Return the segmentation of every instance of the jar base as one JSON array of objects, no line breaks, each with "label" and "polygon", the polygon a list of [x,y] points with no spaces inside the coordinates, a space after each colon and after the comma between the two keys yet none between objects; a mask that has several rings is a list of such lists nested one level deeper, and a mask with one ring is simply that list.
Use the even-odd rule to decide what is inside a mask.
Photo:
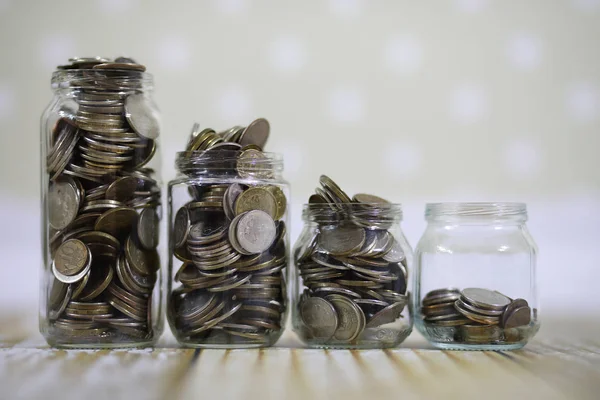
[{"label": "jar base", "polygon": [[432,346],[442,350],[474,351],[505,351],[518,350],[524,347],[526,343],[494,344],[463,344],[459,343],[437,342],[430,342]]},{"label": "jar base", "polygon": [[99,343],[95,344],[79,343],[62,343],[46,340],[49,345],[54,348],[61,349],[91,349],[95,350],[112,349],[142,348],[147,348],[154,347],[157,343],[153,341],[129,343]]},{"label": "jar base", "polygon": [[294,329],[298,336],[308,348],[319,349],[344,349],[349,350],[356,349],[360,350],[377,349],[386,349],[398,347],[412,332],[412,328],[401,329],[377,328],[371,328],[365,330],[357,340],[350,342],[330,340],[325,342],[321,341],[317,341],[309,337],[307,332],[302,329]]}]

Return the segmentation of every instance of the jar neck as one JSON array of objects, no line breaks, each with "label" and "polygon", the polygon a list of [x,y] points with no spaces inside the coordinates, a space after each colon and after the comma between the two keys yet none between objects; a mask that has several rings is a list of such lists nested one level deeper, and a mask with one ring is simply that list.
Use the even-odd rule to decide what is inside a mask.
[{"label": "jar neck", "polygon": [[488,224],[503,225],[517,225],[525,223],[528,219],[526,204],[522,203],[474,203],[429,203],[426,205],[425,218],[429,223],[448,223],[482,225]]},{"label": "jar neck", "polygon": [[304,204],[302,216],[305,223],[316,223],[320,225],[327,225],[338,224],[346,222],[352,222],[367,228],[377,229],[400,223],[403,217],[402,208],[400,204],[360,203],[317,203],[313,204]]},{"label": "jar neck", "polygon": [[74,70],[57,70],[52,74],[51,87],[56,94],[67,96],[74,93],[84,92],[91,93],[112,93],[126,95],[134,93],[149,92],[153,92],[153,78],[151,74],[139,71],[82,69]]},{"label": "jar neck", "polygon": [[281,155],[274,153],[261,153],[261,158],[244,158],[242,150],[223,150],[216,148],[200,151],[187,151],[177,153],[175,163],[176,170],[179,176],[183,175],[193,177],[223,177],[256,180],[281,180],[283,169],[283,159]]}]

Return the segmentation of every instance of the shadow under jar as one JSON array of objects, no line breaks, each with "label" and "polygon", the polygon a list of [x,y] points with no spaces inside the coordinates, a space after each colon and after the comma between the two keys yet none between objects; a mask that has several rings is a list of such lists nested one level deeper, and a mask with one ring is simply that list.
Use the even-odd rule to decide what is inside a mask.
[{"label": "shadow under jar", "polygon": [[400,204],[381,203],[377,204],[359,203],[323,203],[319,204],[306,204],[303,209],[304,229],[294,249],[293,324],[294,330],[309,347],[366,349],[371,348],[387,348],[397,346],[412,332],[412,322],[407,307],[409,296],[407,289],[408,268],[412,260],[412,251],[400,227],[402,213]]},{"label": "shadow under jar", "polygon": [[425,214],[428,225],[415,250],[415,265],[413,311],[418,329],[434,346],[444,349],[471,350],[509,350],[522,348],[539,330],[536,272],[537,248],[526,226],[527,214],[526,205],[521,203],[435,203],[427,205]]},{"label": "shadow under jar", "polygon": [[40,331],[50,345],[60,347],[90,347],[99,348],[148,346],[154,344],[162,331],[160,291],[160,258],[157,251],[161,213],[160,184],[155,177],[160,168],[158,153],[159,124],[156,107],[151,97],[152,77],[145,72],[145,67],[125,58],[111,60],[97,57],[71,59],[69,65],[61,66],[52,76],[53,99],[41,118],[41,165],[43,267],[40,302]]},{"label": "shadow under jar", "polygon": [[264,347],[273,345],[282,334],[286,317],[287,295],[286,276],[288,259],[287,202],[289,195],[288,184],[281,177],[283,166],[281,156],[274,154],[215,149],[177,153],[176,165],[180,176],[169,183],[170,254],[167,315],[172,330],[179,343],[189,347],[234,348]]}]

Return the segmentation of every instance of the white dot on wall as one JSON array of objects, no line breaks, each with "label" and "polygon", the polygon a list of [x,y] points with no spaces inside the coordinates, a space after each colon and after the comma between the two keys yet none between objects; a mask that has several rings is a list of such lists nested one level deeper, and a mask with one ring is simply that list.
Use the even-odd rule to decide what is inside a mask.
[{"label": "white dot on wall", "polygon": [[508,42],[507,49],[507,54],[511,63],[517,68],[524,70],[532,70],[539,66],[542,58],[542,44],[540,39],[534,36],[527,34],[521,34],[514,37]]},{"label": "white dot on wall", "polygon": [[331,119],[340,123],[355,123],[364,119],[366,114],[366,102],[364,94],[358,88],[350,87],[339,87],[330,91],[327,95],[326,104],[328,113]]},{"label": "white dot on wall", "polygon": [[86,54],[82,55],[75,55],[75,40],[71,36],[63,34],[54,34],[52,35],[45,35],[41,40],[39,46],[41,60],[45,68],[50,69],[54,69],[58,65],[62,65],[68,63],[68,59],[75,56],[81,56],[86,57],[91,56]]},{"label": "white dot on wall", "polygon": [[213,0],[213,4],[220,13],[227,14],[239,14],[243,13],[247,11],[249,7],[249,0]]},{"label": "white dot on wall", "polygon": [[268,54],[270,65],[276,70],[280,72],[289,74],[298,72],[305,66],[307,58],[305,45],[299,38],[292,36],[282,36],[277,38],[269,45]]},{"label": "white dot on wall", "polygon": [[503,158],[504,166],[510,175],[517,179],[530,179],[535,177],[540,173],[542,166],[542,150],[539,145],[528,140],[515,140],[505,145],[503,152]]},{"label": "white dot on wall", "polygon": [[600,93],[597,87],[589,83],[582,83],[573,84],[567,89],[566,106],[568,111],[572,118],[580,122],[589,122],[595,120],[600,115]]},{"label": "white dot on wall", "polygon": [[455,88],[451,94],[450,105],[450,112],[453,118],[457,121],[464,124],[469,124],[477,122],[486,117],[488,113],[488,104],[487,95],[485,91],[481,86],[472,84],[464,84]]},{"label": "white dot on wall", "polygon": [[572,2],[574,6],[578,9],[588,12],[589,11],[594,11],[600,8],[600,0],[573,0]]},{"label": "white dot on wall", "polygon": [[169,35],[160,39],[157,45],[157,61],[160,66],[166,69],[176,71],[184,70],[189,68],[191,64],[192,53],[190,44],[188,39],[179,35]]},{"label": "white dot on wall", "polygon": [[455,4],[457,9],[462,12],[467,13],[477,13],[482,11],[489,5],[489,0],[455,0]]},{"label": "white dot on wall", "polygon": [[244,88],[231,85],[218,91],[215,104],[217,113],[221,119],[234,123],[238,123],[241,121],[246,121],[250,119],[252,115],[251,108],[252,108],[250,96]]},{"label": "white dot on wall", "polygon": [[122,13],[131,11],[134,7],[138,5],[139,0],[97,0],[97,5],[100,11],[106,14],[113,15],[123,15]]},{"label": "white dot on wall", "polygon": [[14,89],[10,86],[5,84],[0,83],[0,120],[9,117],[14,112],[15,106],[15,93]]},{"label": "white dot on wall", "polygon": [[415,144],[411,142],[392,142],[385,146],[384,145],[382,160],[383,166],[390,176],[401,179],[402,180],[414,177],[420,169],[422,157],[420,148]]},{"label": "white dot on wall", "polygon": [[360,16],[364,11],[366,7],[366,0],[329,0],[329,8],[332,13],[337,16],[347,18],[355,18]]},{"label": "white dot on wall", "polygon": [[384,61],[388,68],[396,72],[403,74],[411,73],[415,71],[420,67],[422,58],[422,48],[418,40],[411,36],[394,36],[387,41],[384,50]]}]

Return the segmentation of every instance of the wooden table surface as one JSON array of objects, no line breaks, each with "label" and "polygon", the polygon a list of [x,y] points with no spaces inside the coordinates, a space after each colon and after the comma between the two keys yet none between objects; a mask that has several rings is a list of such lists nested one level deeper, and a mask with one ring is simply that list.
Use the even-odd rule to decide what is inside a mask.
[{"label": "wooden table surface", "polygon": [[399,349],[355,351],[302,349],[293,334],[288,330],[276,347],[259,350],[205,350],[179,349],[170,334],[165,334],[156,348],[128,350],[58,350],[49,348],[37,332],[31,319],[4,316],[0,318],[0,399],[125,399],[134,400],[157,399],[256,399],[373,399],[377,398],[418,399],[600,399],[600,319],[583,324],[582,320],[555,318],[542,322],[542,329],[536,338],[522,350],[510,352],[470,352],[433,350],[416,331]]}]

